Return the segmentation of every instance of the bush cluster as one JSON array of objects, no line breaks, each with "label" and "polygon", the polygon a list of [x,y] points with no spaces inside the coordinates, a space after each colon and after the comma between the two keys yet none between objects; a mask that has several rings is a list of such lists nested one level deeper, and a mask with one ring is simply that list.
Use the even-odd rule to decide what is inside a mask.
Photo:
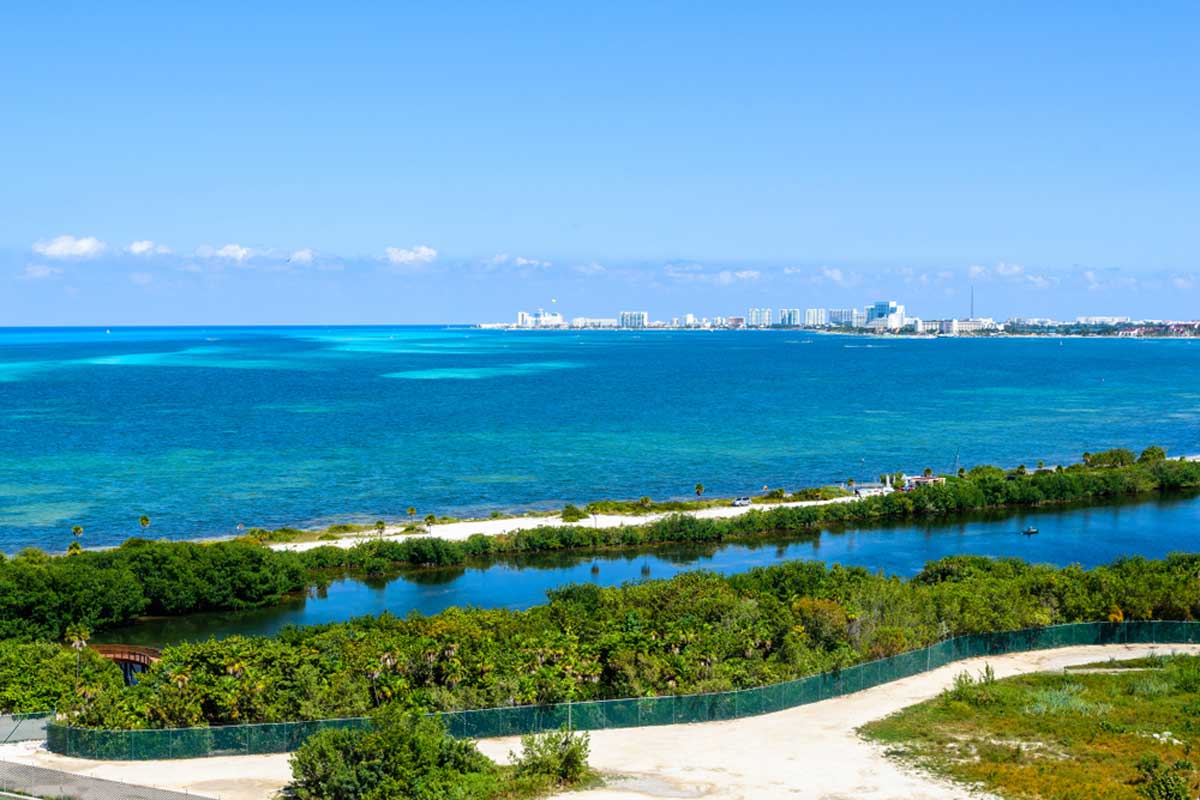
[{"label": "bush cluster", "polygon": [[589,778],[587,736],[563,731],[522,738],[523,753],[512,755],[512,767],[500,767],[478,751],[472,742],[451,738],[440,721],[392,708],[378,712],[369,731],[325,730],[309,738],[291,759],[293,779],[285,794],[297,800],[439,800],[485,800],[536,797],[549,790],[573,787]]},{"label": "bush cluster", "polygon": [[134,688],[114,687],[80,699],[74,711],[77,724],[98,727],[174,727],[361,716],[390,703],[422,712],[728,690],[770,684],[924,646],[949,636],[1108,618],[1111,607],[1121,608],[1126,619],[1192,619],[1200,615],[1200,556],[1178,555],[1162,560],[1128,559],[1090,570],[1032,565],[1016,560],[959,556],[932,563],[910,581],[817,562],[791,562],[728,577],[700,571],[611,589],[583,583],[551,591],[548,603],[524,611],[452,608],[435,615],[365,617],[343,623],[286,629],[273,638],[234,637],[172,646]]}]

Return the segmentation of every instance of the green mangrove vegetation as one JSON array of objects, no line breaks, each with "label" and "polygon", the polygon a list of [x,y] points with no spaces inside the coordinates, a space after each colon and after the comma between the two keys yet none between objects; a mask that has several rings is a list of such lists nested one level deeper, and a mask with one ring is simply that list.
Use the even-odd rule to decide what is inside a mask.
[{"label": "green mangrove vegetation", "polygon": [[825,527],[913,519],[933,519],[986,509],[1021,508],[1161,494],[1200,487],[1200,463],[1166,459],[1161,448],[1151,447],[1137,457],[1126,449],[1086,455],[1088,462],[1058,469],[1009,470],[984,465],[909,491],[809,506],[769,506],[725,519],[701,519],[682,513],[637,525],[603,528],[587,525],[547,525],[495,536],[478,535],[454,541],[425,536],[373,538],[346,549],[328,545],[301,552],[275,551],[256,541],[238,540],[207,543],[129,540],[116,549],[52,556],[32,548],[0,561],[0,638],[59,640],[72,622],[98,632],[147,616],[173,616],[203,611],[232,610],[275,605],[285,596],[327,583],[334,575],[350,570],[380,575],[404,566],[450,566],[505,554],[647,546],[663,543],[715,543],[773,536],[809,536]]},{"label": "green mangrove vegetation", "polygon": [[51,642],[24,642],[0,640],[0,714],[41,712],[70,707],[81,696],[104,692],[119,691],[123,684],[122,672],[114,663],[87,649],[78,650]]},{"label": "green mangrove vegetation", "polygon": [[435,615],[365,617],[343,623],[288,629],[271,638],[235,637],[171,646],[134,687],[109,686],[75,696],[70,707],[58,706],[76,725],[107,728],[179,727],[362,716],[390,704],[417,712],[716,691],[765,685],[887,656],[962,634],[1009,630],[1066,622],[1131,619],[1192,619],[1200,615],[1200,555],[1175,555],[1163,560],[1127,559],[1090,570],[1030,565],[1020,561],[961,556],[934,562],[910,580],[813,562],[791,562],[727,577],[701,571],[609,589],[583,583],[552,591],[546,604],[523,611],[452,608]]},{"label": "green mangrove vegetation", "polygon": [[1118,800],[1191,800],[1200,790],[1200,772],[1196,768],[1196,753],[1200,743],[1200,659],[1189,655],[1139,660],[1135,663],[1091,665],[1112,671],[1039,674],[996,680],[989,670],[977,676],[962,673],[944,695],[864,726],[863,733],[887,745],[890,754],[1003,797],[1032,797],[1060,800],[1071,798],[1110,798]]}]

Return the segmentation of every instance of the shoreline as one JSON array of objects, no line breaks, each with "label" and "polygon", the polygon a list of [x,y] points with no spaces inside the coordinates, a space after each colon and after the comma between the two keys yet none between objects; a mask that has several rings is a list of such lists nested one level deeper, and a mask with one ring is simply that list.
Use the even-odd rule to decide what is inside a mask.
[{"label": "shoreline", "polygon": [[[415,519],[398,522],[386,522],[382,538],[366,523],[336,523],[356,526],[363,530],[346,533],[330,533],[328,529],[282,527],[273,530],[296,530],[298,534],[318,537],[299,541],[256,541],[260,546],[277,551],[303,552],[325,546],[347,549],[370,541],[397,541],[428,537],[451,541],[464,541],[475,535],[494,537],[537,528],[566,526],[604,528],[620,528],[647,525],[673,515],[682,515],[703,519],[729,519],[754,511],[768,511],[778,508],[814,507],[858,501],[867,498],[851,495],[819,500],[792,501],[769,499],[754,495],[750,506],[732,506],[733,498],[711,498],[712,505],[697,509],[683,509],[621,514],[590,514],[575,522],[564,522],[561,511],[528,510],[519,514],[492,518],[453,519],[428,525]],[[166,539],[143,537],[153,541],[187,542],[205,544],[246,540],[249,532],[260,528],[252,527],[243,533],[214,536],[205,535]],[[83,551],[102,552],[119,548],[123,543],[83,547]],[[1200,454],[1190,454],[1166,459],[1170,461],[1200,462]],[[17,551],[0,553],[11,558]],[[320,534],[329,534],[332,538],[318,538]],[[1055,470],[1055,464],[1044,469]]]},{"label": "shoreline", "polygon": [[548,526],[573,525],[582,527],[617,528],[649,524],[674,515],[684,515],[702,519],[724,519],[736,517],[754,511],[784,507],[801,508],[859,501],[860,497],[850,495],[826,500],[792,501],[753,504],[746,506],[715,506],[701,509],[654,512],[643,514],[595,514],[573,523],[564,522],[561,515],[507,517],[495,519],[461,521],[429,525],[422,531],[410,531],[407,525],[387,525],[382,537],[375,533],[367,532],[342,536],[332,539],[297,542],[268,542],[263,545],[275,550],[301,552],[324,546],[331,546],[347,549],[363,543],[381,540],[432,537],[450,541],[463,541],[475,535],[496,536]]}]

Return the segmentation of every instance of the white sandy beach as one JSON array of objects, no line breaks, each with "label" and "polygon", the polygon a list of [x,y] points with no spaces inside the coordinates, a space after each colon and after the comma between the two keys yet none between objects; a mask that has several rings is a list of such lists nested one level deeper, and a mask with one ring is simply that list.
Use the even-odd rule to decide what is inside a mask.
[{"label": "white sandy beach", "polygon": [[[977,672],[991,664],[998,677],[1063,669],[1067,666],[1112,658],[1123,659],[1176,652],[1200,655],[1200,645],[1111,645],[1085,646],[965,660],[923,674],[853,694],[776,713],[734,721],[597,731],[591,733],[591,764],[606,776],[605,788],[560,794],[556,800],[666,800],[689,797],[704,800],[852,800],[948,800],[985,796],[909,768],[886,757],[880,747],[863,740],[854,732],[859,726],[938,695],[963,670]],[[0,746],[0,760],[30,764],[135,784],[171,789],[222,800],[269,800],[289,781],[288,754],[149,762],[97,762],[59,757],[32,743]],[[480,751],[503,762],[510,751],[520,748],[517,737],[479,741]]]},{"label": "white sandy beach", "polygon": [[[404,533],[404,525],[389,525],[384,532],[384,538],[402,538],[427,535],[447,540],[464,540],[476,534],[492,536],[541,527],[564,525],[560,515],[515,517],[437,524],[430,526],[427,533]],[[765,511],[782,507],[803,507],[852,502],[860,498],[849,496],[826,500],[788,502],[742,506],[719,506],[691,511],[620,515],[606,514],[592,515],[574,524],[602,528],[643,525],[676,514],[683,514],[702,519],[732,518],[753,511]],[[379,538],[374,532],[366,532],[330,540],[270,544],[272,549],[301,551],[329,545],[344,548]]]}]

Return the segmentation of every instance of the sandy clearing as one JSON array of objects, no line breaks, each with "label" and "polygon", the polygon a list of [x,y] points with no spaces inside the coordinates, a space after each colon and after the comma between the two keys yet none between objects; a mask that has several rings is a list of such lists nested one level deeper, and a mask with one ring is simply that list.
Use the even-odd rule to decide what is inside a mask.
[{"label": "sandy clearing", "polygon": [[[384,532],[384,538],[404,538],[408,536],[431,536],[447,540],[464,540],[475,534],[492,536],[546,526],[554,526],[566,524],[557,516],[517,517],[449,523],[430,526],[428,533],[404,534],[402,525],[387,526]],[[782,507],[803,507],[852,502],[860,498],[850,496],[826,500],[777,503],[737,507],[722,506],[683,512],[669,512],[639,515],[594,515],[574,524],[602,528],[611,528],[643,525],[679,513],[702,519],[732,518],[753,511],[765,511]],[[360,543],[378,539],[372,532],[324,541],[277,543],[268,545],[271,549],[301,551],[329,545],[344,548],[348,548]]]},{"label": "sandy clearing", "polygon": [[[609,778],[606,788],[560,795],[558,800],[669,800],[693,798],[704,800],[761,800],[809,798],[816,800],[947,800],[970,797],[987,797],[920,773],[889,760],[878,747],[859,738],[854,730],[863,724],[937,695],[964,669],[977,672],[990,663],[998,677],[1045,671],[1111,658],[1125,659],[1176,652],[1200,654],[1200,645],[1085,646],[965,660],[922,674],[851,695],[771,714],[734,721],[591,732],[592,764]],[[289,780],[288,754],[149,762],[97,762],[59,757],[32,743],[0,746],[0,760],[31,764],[131,783],[173,789],[224,800],[267,800]],[[479,741],[480,750],[500,762],[520,746],[517,737]]]},{"label": "sandy clearing", "polygon": [[[813,798],[819,800],[946,800],[969,797],[988,797],[909,769],[884,756],[882,749],[857,737],[856,727],[937,695],[963,670],[978,671],[990,663],[999,678],[1023,673],[1060,670],[1067,666],[1114,657],[1130,658],[1174,652],[1200,653],[1200,645],[1118,645],[1077,647],[965,660],[923,674],[850,695],[755,718],[707,724],[592,732],[592,765],[604,773],[648,779],[650,785],[625,787],[620,779],[611,779],[607,788],[561,796],[573,800],[638,800],[685,797],[713,800],[770,800],[774,798]],[[495,758],[513,747],[512,742],[481,741],[480,749]]]}]

